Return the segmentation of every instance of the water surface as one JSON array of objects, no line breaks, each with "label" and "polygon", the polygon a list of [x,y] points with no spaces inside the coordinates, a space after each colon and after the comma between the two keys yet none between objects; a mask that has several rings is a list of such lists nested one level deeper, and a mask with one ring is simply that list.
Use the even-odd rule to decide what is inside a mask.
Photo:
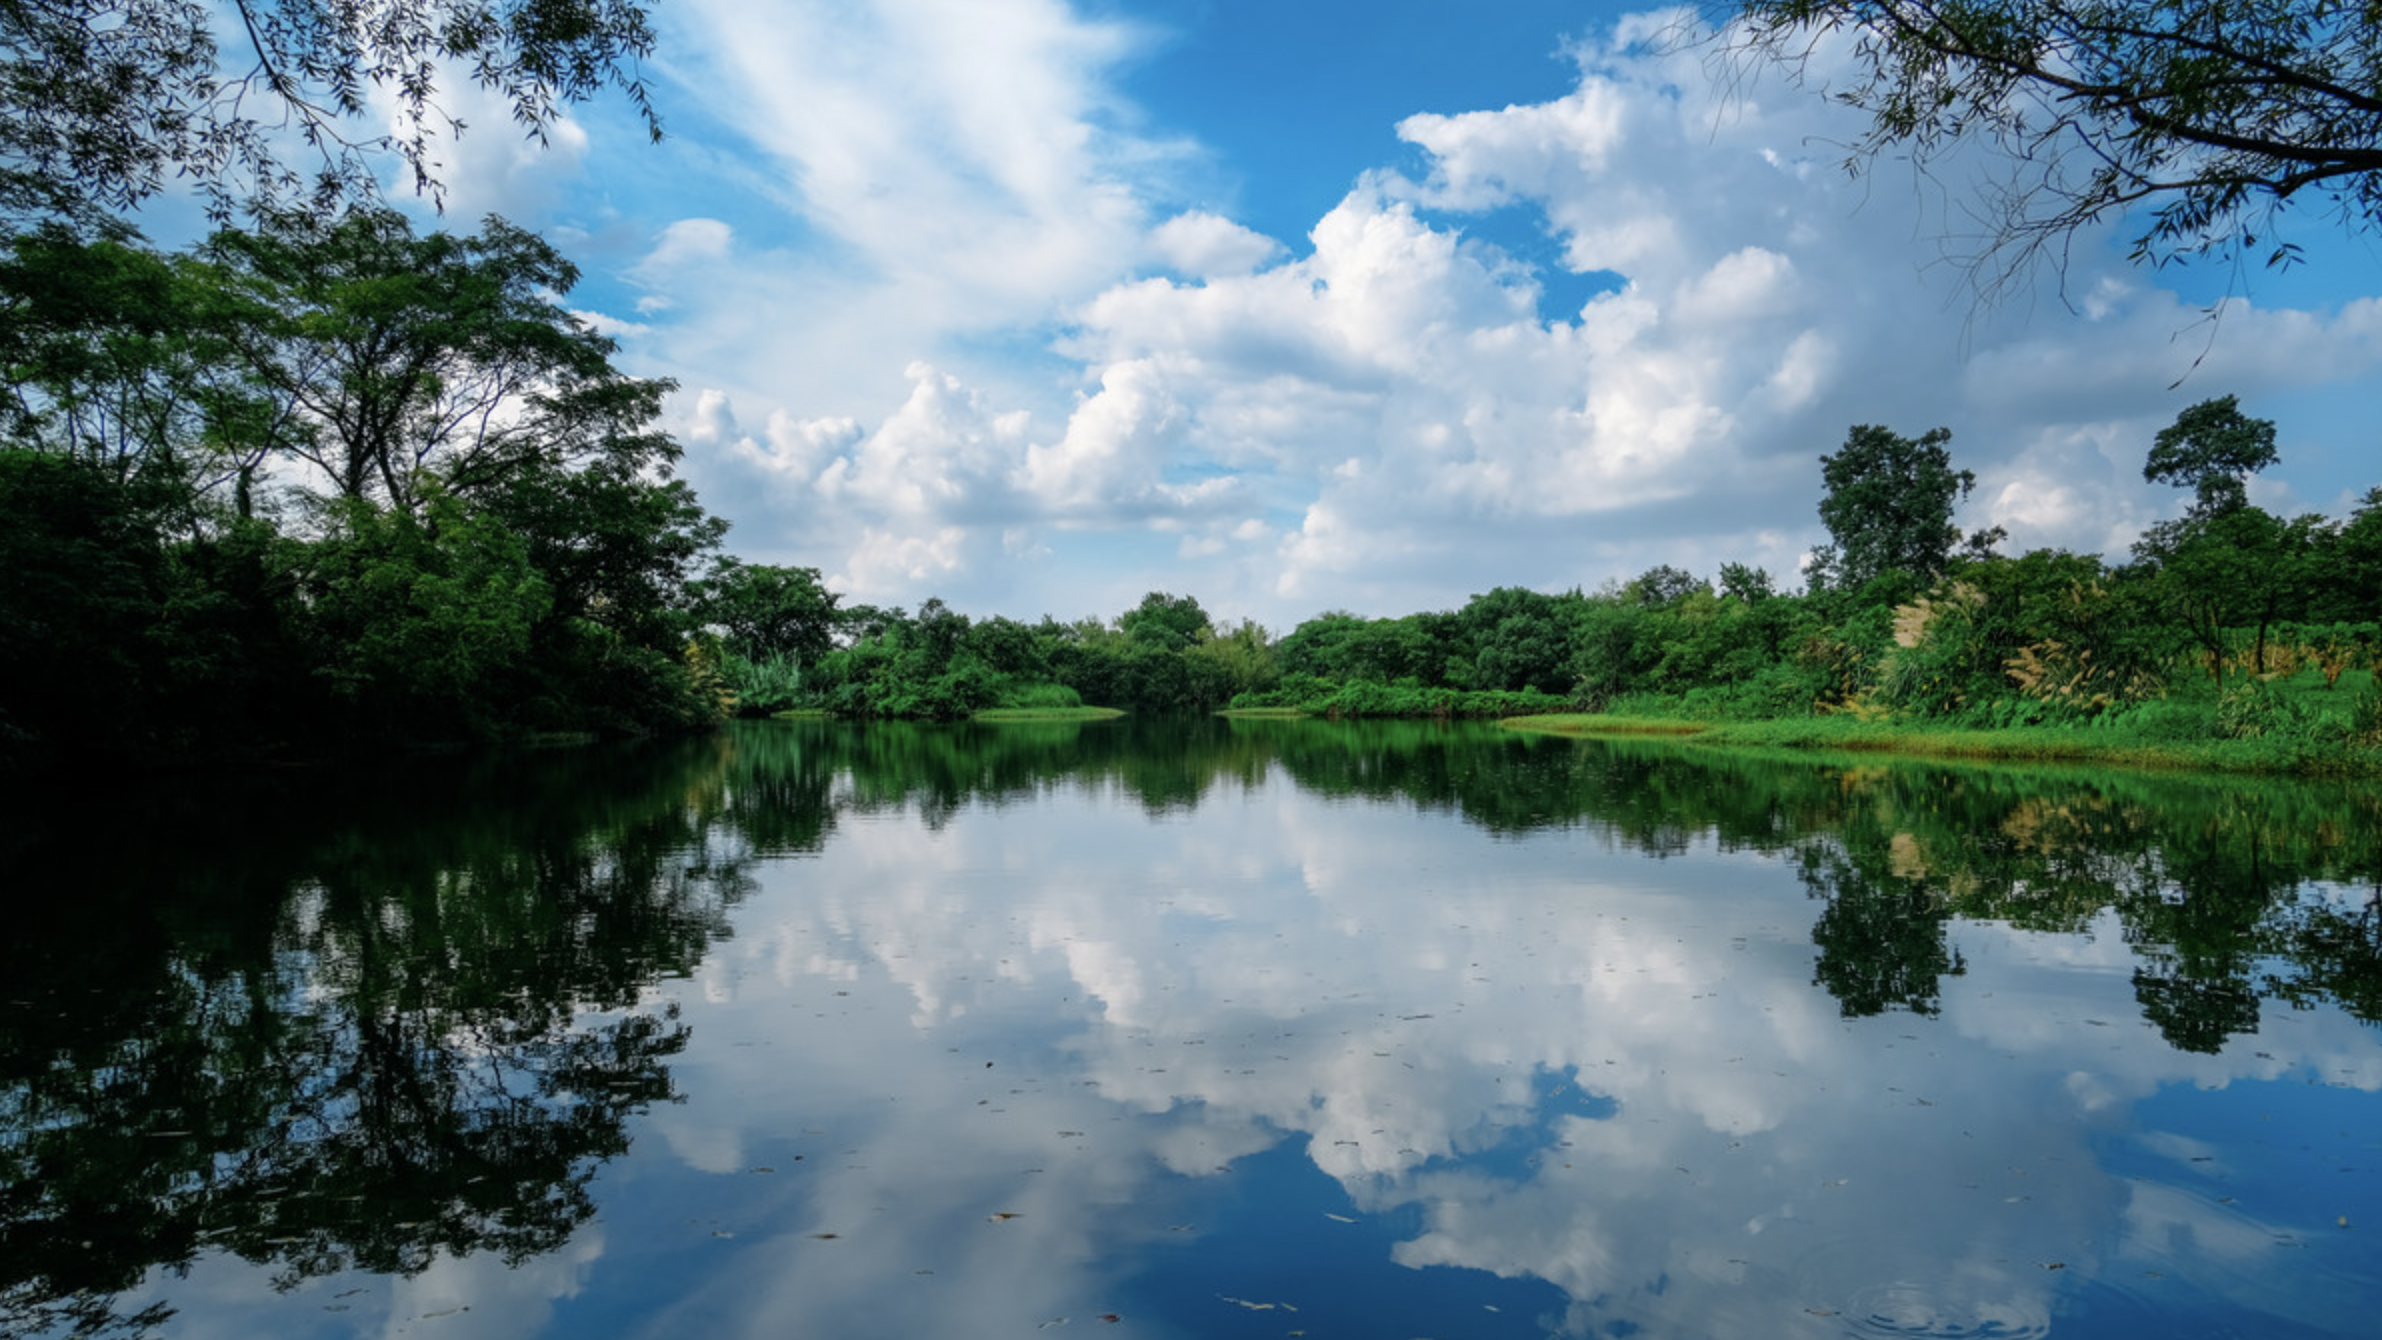
[{"label": "water surface", "polygon": [[1437,724],[1135,722],[990,728],[757,723],[698,741],[49,798],[8,835],[21,926],[0,951],[0,1332],[253,1336],[1031,1335],[1061,1328],[1150,1336],[2365,1336],[2382,1297],[2382,801],[2351,788],[1748,758],[1662,743],[1568,742]]}]

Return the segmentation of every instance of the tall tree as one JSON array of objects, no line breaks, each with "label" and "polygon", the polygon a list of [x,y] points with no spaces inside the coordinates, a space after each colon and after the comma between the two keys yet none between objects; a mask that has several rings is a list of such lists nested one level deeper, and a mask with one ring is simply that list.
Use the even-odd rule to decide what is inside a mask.
[{"label": "tall tree", "polygon": [[2278,460],[2275,423],[2241,414],[2236,398],[2230,395],[2196,404],[2182,412],[2174,423],[2158,432],[2145,462],[2144,479],[2194,489],[2196,515],[2213,516],[2247,504],[2246,478]]},{"label": "tall tree", "polygon": [[[10,0],[0,4],[0,215],[94,218],[135,208],[177,179],[194,182],[219,219],[244,203],[309,207],[321,215],[376,195],[375,160],[394,153],[419,191],[439,195],[433,142],[465,129],[440,90],[456,74],[502,100],[522,132],[542,142],[568,105],[614,89],[625,95],[657,139],[661,129],[641,70],[655,37],[640,0]],[[307,162],[284,157],[301,141]]]},{"label": "tall tree", "polygon": [[629,378],[611,367],[615,344],[561,305],[578,269],[542,238],[492,216],[475,236],[417,235],[395,211],[366,209],[332,223],[288,216],[257,232],[225,231],[208,243],[210,257],[251,286],[272,311],[242,329],[239,354],[251,378],[293,405],[313,431],[291,439],[292,452],[318,469],[336,496],[414,506],[426,472],[459,497],[485,493],[540,465],[569,465],[623,450],[650,454],[645,428],[670,384]]},{"label": "tall tree", "polygon": [[1951,521],[1957,503],[1974,489],[1975,477],[1971,471],[1953,469],[1949,452],[1950,430],[1939,427],[1911,440],[1878,425],[1856,425],[1837,454],[1821,456],[1826,491],[1818,510],[1835,543],[1814,553],[1813,572],[1839,588],[1856,589],[1889,572],[1899,571],[1923,581],[1941,572],[1961,534]]},{"label": "tall tree", "polygon": [[2274,217],[2291,205],[2321,204],[2359,232],[2382,222],[2382,8],[2347,0],[1732,0],[1725,11],[1742,22],[1727,31],[1755,50],[1802,67],[1824,37],[1844,31],[1852,37],[1852,70],[1830,92],[1873,118],[1849,160],[1857,169],[1890,151],[1923,167],[1972,138],[1999,148],[2006,171],[1982,202],[1985,276],[2004,279],[2087,224],[2148,208],[2133,256],[2153,263],[2180,255],[2265,253],[2270,264],[2295,254],[2269,237]]},{"label": "tall tree", "polygon": [[1132,645],[1167,651],[1182,651],[1211,634],[1210,618],[1194,597],[1154,591],[1148,593],[1136,607],[1121,614],[1117,621],[1118,629]]},{"label": "tall tree", "polygon": [[708,625],[718,628],[735,652],[752,659],[789,655],[807,666],[833,650],[839,596],[825,587],[818,569],[747,563],[724,557],[694,590],[698,613]]}]

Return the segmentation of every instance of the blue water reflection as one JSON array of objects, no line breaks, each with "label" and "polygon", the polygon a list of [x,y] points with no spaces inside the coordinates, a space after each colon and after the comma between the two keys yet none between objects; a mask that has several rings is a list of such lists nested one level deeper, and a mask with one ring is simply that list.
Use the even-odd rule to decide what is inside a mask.
[{"label": "blue water reflection", "polygon": [[[671,1094],[625,1116],[626,1151],[586,1166],[594,1212],[553,1249],[522,1257],[442,1248],[414,1273],[297,1273],[223,1252],[153,1272],[117,1306],[171,1305],[165,1335],[1030,1335],[1058,1329],[1149,1336],[1702,1336],[2369,1335],[2382,1294],[2382,1035],[2327,996],[2249,995],[2249,1018],[2179,1046],[2141,983],[2169,947],[2142,942],[2140,913],[2087,904],[2053,930],[1947,911],[1982,876],[1943,866],[1924,827],[1881,829],[1879,857],[1919,906],[1841,933],[1913,941],[1883,974],[1814,946],[1851,897],[1851,840],[1781,817],[1769,839],[1680,811],[1659,836],[1594,807],[1503,819],[1420,783],[1321,785],[1296,760],[1327,741],[1272,741],[1189,780],[1155,782],[1130,768],[986,770],[971,787],[889,786],[851,739],[808,729],[809,788],[725,769],[683,792],[689,811],[732,816],[756,794],[823,809],[789,842],[750,822],[691,823],[670,866],[728,888],[700,954],[616,1001],[582,1000],[579,1029],[669,1017],[685,1042],[667,1061]],[[1447,769],[1523,767],[1616,785],[1596,747],[1478,738]],[[2301,881],[2294,897],[2361,916],[2362,886]],[[2299,970],[2251,956],[2240,980],[2280,982]],[[2046,813],[2089,808],[2053,792]],[[1680,784],[1726,790],[1728,773]]]}]

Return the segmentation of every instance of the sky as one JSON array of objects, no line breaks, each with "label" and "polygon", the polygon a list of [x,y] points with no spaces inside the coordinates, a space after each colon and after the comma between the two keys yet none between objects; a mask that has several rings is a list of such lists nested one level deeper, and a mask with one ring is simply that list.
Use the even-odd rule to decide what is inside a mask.
[{"label": "sky", "polygon": [[1790,587],[1819,527],[1820,458],[1856,424],[1952,431],[1955,462],[1978,476],[1958,523],[2008,528],[2011,552],[2048,545],[2121,557],[2144,525],[2182,511],[2183,495],[2140,479],[2151,436],[2190,404],[2227,393],[2278,425],[2282,462],[2252,486],[2266,507],[2343,516],[2382,473],[2371,434],[2382,351],[2382,246],[2314,213],[2291,224],[2309,259],[2285,273],[2130,265],[2122,225],[2079,236],[2065,267],[1986,305],[1951,261],[1980,155],[1919,180],[1900,162],[1848,174],[1841,147],[1864,122],[1778,70],[1720,64],[1686,17],[1590,0],[1516,0],[1470,9],[1419,0],[677,0],[653,7],[661,42],[650,70],[667,137],[654,146],[625,106],[587,104],[541,150],[465,90],[453,103],[477,128],[447,148],[444,226],[467,229],[492,212],[542,232],[584,269],[567,304],[619,340],[626,370],[676,379],[667,425],[687,448],[681,467],[744,560],[816,567],[846,600],[913,607],[933,595],[972,615],[1112,617],[1152,590],[1194,595],[1217,620],[1255,620],[1278,633],[1328,609],[1379,617],[1455,607],[1496,586],[1591,590],[1665,563],[1710,577],[1724,561],[1764,565]]}]

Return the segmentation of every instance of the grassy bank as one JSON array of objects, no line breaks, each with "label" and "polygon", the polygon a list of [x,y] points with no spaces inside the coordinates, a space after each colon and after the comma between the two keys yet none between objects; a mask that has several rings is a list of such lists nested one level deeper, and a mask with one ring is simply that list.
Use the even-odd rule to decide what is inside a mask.
[{"label": "grassy bank", "polygon": [[1098,721],[1115,719],[1127,715],[1123,710],[1103,707],[1078,706],[1058,708],[1006,708],[981,710],[970,715],[970,720],[987,723],[1064,722]]},{"label": "grassy bank", "polygon": [[1508,719],[1501,724],[1513,729],[1565,735],[1675,736],[1692,745],[1728,748],[1901,755],[1942,759],[2045,763],[2313,777],[2382,776],[2382,749],[2336,741],[2292,737],[2182,740],[2152,737],[2122,728],[2026,727],[1999,729],[1958,728],[1903,721],[1864,721],[1842,716],[1738,722],[1700,722],[1592,714],[1556,714]]}]

